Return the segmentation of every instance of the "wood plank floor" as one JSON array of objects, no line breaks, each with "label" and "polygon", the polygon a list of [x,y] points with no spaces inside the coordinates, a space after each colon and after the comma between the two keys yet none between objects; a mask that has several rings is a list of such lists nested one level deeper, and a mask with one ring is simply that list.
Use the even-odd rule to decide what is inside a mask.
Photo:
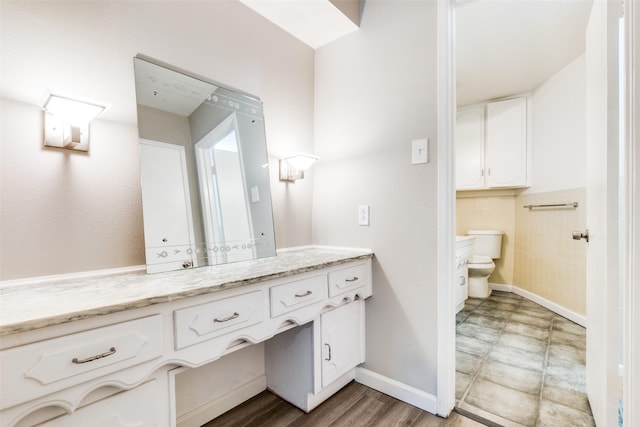
[{"label": "wood plank floor", "polygon": [[262,393],[208,423],[204,427],[223,427],[267,426],[271,427],[298,426],[405,426],[434,427],[477,427],[483,425],[454,412],[448,419],[443,419],[355,382],[352,382],[307,415],[302,411],[268,391]]}]

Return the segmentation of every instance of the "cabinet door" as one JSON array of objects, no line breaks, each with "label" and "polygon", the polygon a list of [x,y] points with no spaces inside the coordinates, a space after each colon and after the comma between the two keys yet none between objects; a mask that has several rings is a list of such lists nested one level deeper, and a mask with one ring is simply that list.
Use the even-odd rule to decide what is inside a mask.
[{"label": "cabinet door", "polygon": [[483,173],[484,163],[484,107],[470,109],[457,112],[455,140],[456,176],[456,189],[461,190],[478,189],[484,187],[484,177]]},{"label": "cabinet door", "polygon": [[361,317],[363,301],[357,301],[342,306],[321,315],[322,359],[322,387],[327,386],[356,366],[361,362],[361,340],[363,336]]},{"label": "cabinet door", "polygon": [[487,186],[491,188],[508,187],[517,187],[527,185],[527,107],[526,98],[522,97],[487,104],[487,126],[486,157],[485,166],[487,170]]}]

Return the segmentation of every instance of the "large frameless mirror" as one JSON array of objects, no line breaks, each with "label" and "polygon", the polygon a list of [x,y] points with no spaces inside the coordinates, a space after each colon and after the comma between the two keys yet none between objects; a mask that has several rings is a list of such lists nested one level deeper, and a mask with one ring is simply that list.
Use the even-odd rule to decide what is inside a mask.
[{"label": "large frameless mirror", "polygon": [[142,195],[147,271],[152,273],[275,256],[275,246],[267,153],[262,103],[258,98],[242,93],[139,55],[134,60],[141,171]]}]

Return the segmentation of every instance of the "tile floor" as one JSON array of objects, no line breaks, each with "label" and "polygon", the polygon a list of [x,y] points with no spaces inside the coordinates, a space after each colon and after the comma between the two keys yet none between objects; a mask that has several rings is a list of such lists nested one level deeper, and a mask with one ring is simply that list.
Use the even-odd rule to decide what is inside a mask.
[{"label": "tile floor", "polygon": [[585,329],[578,325],[527,299],[512,293],[494,291],[488,299],[468,299],[463,310],[457,314],[456,361],[456,403],[459,408],[506,427],[579,426],[595,426],[585,390]]}]

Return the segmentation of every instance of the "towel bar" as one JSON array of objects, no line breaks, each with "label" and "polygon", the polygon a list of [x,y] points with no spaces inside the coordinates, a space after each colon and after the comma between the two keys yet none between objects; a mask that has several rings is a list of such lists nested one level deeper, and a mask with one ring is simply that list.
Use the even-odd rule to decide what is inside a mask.
[{"label": "towel bar", "polygon": [[536,208],[541,208],[560,207],[564,207],[577,208],[578,206],[578,202],[574,202],[570,203],[552,204],[524,205],[523,208],[527,208],[530,210]]}]

